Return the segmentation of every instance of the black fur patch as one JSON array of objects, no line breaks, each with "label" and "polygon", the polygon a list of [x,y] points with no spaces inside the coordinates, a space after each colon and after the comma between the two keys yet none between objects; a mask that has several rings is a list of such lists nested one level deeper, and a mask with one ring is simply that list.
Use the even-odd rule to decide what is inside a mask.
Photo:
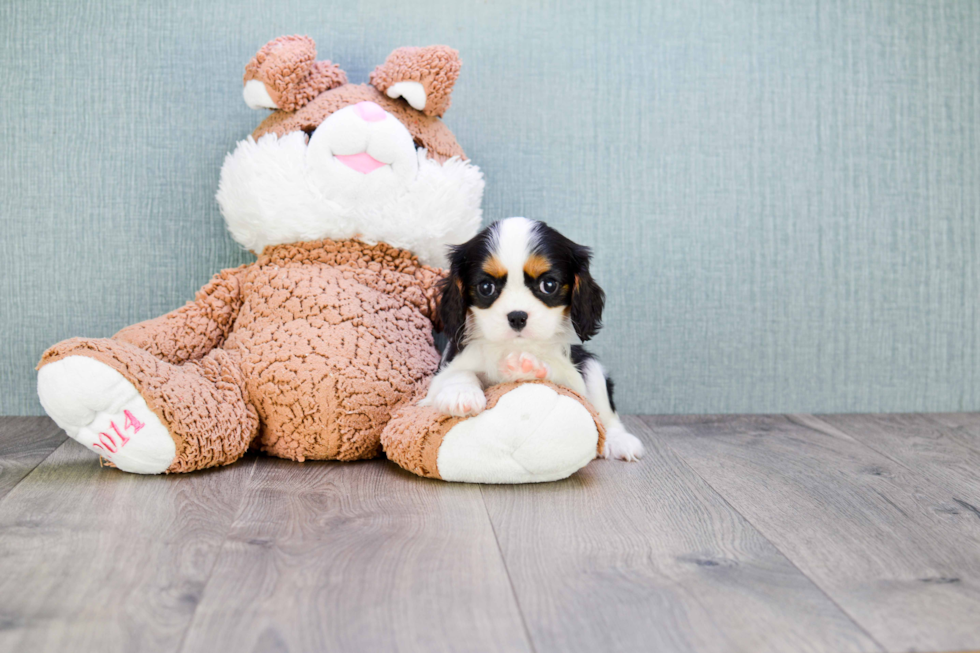
[{"label": "black fur patch", "polygon": [[442,329],[448,340],[448,344],[443,359],[443,365],[449,362],[462,349],[467,310],[478,301],[485,308],[493,303],[503,286],[501,281],[497,280],[497,290],[492,298],[480,298],[476,292],[476,286],[485,278],[493,280],[481,267],[491,254],[491,239],[495,225],[491,225],[465,243],[450,247],[449,254],[450,265],[449,274],[440,285],[439,315],[442,325]]},{"label": "black fur patch", "polygon": [[594,355],[589,352],[581,345],[572,345],[570,349],[570,356],[573,364],[580,373],[583,373],[584,367],[587,362],[596,358]]},{"label": "black fur patch", "polygon": [[[581,345],[571,345],[570,356],[573,364],[580,373],[584,375],[584,369],[585,365],[588,361],[598,359],[595,355],[588,351]],[[615,412],[616,410],[613,396],[614,384],[608,374],[605,379],[607,393],[611,409]]]},{"label": "black fur patch", "polygon": [[[587,341],[601,329],[601,319],[605,297],[604,292],[592,278],[589,269],[592,253],[590,248],[577,244],[543,222],[535,222],[534,233],[537,243],[533,253],[543,256],[551,263],[551,269],[537,279],[531,279],[525,273],[525,282],[540,300],[548,306],[566,305],[570,307],[570,318],[581,341]],[[555,278],[561,288],[554,298],[548,298],[541,293],[539,286],[542,279],[548,277]]]}]

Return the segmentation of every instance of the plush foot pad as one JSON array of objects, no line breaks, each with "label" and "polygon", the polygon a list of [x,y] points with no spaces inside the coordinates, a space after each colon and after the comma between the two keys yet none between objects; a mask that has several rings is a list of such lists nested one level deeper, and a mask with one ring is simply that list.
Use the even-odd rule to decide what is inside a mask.
[{"label": "plush foot pad", "polygon": [[168,430],[150,409],[136,388],[117,371],[105,364],[85,356],[69,356],[43,366],[38,373],[38,394],[43,407],[51,418],[71,437],[123,471],[145,474],[158,474],[167,470],[176,458],[175,443]]},{"label": "plush foot pad", "polygon": [[550,481],[566,478],[595,458],[599,433],[590,411],[575,398],[562,394],[544,384],[525,384],[504,394],[493,408],[457,424],[446,433],[438,453],[438,470],[442,480],[484,483],[521,483]]}]

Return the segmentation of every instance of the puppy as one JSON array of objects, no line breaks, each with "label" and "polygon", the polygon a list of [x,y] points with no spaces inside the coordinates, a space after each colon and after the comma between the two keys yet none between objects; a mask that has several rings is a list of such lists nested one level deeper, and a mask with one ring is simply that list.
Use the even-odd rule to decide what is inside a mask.
[{"label": "puppy", "polygon": [[465,244],[451,247],[449,276],[443,281],[440,309],[443,330],[449,340],[437,373],[422,403],[454,416],[473,416],[486,408],[484,388],[498,383],[534,379],[548,380],[584,395],[596,409],[607,432],[603,456],[632,461],[643,455],[643,446],[636,437],[628,433],[616,413],[612,397],[613,385],[599,361],[578,342],[589,340],[600,328],[605,294],[588,273],[592,250],[573,242],[542,222],[516,217],[494,223]]}]

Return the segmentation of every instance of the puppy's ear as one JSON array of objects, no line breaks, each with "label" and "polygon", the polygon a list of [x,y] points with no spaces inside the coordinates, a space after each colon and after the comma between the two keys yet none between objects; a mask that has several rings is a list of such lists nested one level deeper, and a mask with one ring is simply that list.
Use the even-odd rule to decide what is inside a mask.
[{"label": "puppy's ear", "polygon": [[588,340],[598,332],[602,325],[601,321],[605,298],[604,292],[591,276],[589,269],[591,257],[591,250],[587,247],[575,245],[572,254],[572,261],[575,272],[574,281],[570,303],[570,317],[577,335],[583,342]]},{"label": "puppy's ear", "polygon": [[440,287],[439,318],[441,322],[442,332],[452,342],[456,345],[457,349],[461,349],[464,336],[467,309],[464,291],[464,284],[462,276],[462,265],[465,258],[461,248],[453,247],[450,252],[450,268],[449,275],[441,281]]}]

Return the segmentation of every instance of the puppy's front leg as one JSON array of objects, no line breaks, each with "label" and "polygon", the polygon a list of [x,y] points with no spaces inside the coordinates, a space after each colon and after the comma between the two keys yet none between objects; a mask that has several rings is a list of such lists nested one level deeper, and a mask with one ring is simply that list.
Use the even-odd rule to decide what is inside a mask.
[{"label": "puppy's front leg", "polygon": [[591,358],[585,362],[582,372],[586,388],[586,395],[597,411],[606,430],[606,438],[602,457],[619,459],[627,461],[636,461],[644,455],[644,447],[639,439],[628,432],[613,408],[605,371],[597,359]]},{"label": "puppy's front leg", "polygon": [[444,414],[460,417],[477,415],[486,408],[486,399],[481,382],[474,372],[464,369],[454,369],[451,362],[443,371],[439,372],[433,380],[428,393],[424,400],[418,404],[422,406],[432,406]]}]

